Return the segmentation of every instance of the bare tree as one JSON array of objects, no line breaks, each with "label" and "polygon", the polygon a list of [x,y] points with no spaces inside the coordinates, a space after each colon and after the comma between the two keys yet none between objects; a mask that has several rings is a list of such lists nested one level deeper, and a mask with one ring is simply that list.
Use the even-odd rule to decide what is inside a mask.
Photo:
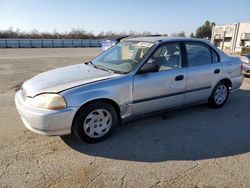
[{"label": "bare tree", "polygon": [[105,32],[103,31],[96,35],[91,31],[87,31],[83,29],[79,28],[73,28],[68,32],[59,32],[55,29],[51,32],[40,32],[36,29],[31,30],[33,31],[26,32],[22,31],[19,29],[14,30],[13,27],[10,27],[6,30],[0,30],[0,38],[18,38],[23,39],[21,38],[40,39],[112,39],[121,37],[126,36],[145,35],[149,35],[153,34],[149,31],[144,31],[140,33],[135,31],[131,30],[127,32],[120,32],[118,33],[113,31],[109,31]]},{"label": "bare tree", "polygon": [[186,32],[182,31],[177,33],[173,33],[169,36],[174,37],[186,37],[185,33]]}]

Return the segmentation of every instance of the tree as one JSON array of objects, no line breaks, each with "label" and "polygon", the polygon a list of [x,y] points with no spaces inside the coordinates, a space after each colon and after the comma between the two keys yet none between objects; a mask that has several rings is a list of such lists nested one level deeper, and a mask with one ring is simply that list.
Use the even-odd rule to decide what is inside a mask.
[{"label": "tree", "polygon": [[149,31],[144,31],[143,30],[142,35],[151,35],[153,34]]},{"label": "tree", "polygon": [[195,38],[193,31],[192,33],[191,31],[190,38]]},{"label": "tree", "polygon": [[[87,31],[83,29],[79,28],[72,28],[72,30],[68,32],[59,32],[55,29],[51,32],[41,32],[35,29],[31,31],[22,31],[19,29],[14,30],[13,27],[10,27],[6,30],[0,30],[0,38],[5,38],[32,39],[113,39],[129,35],[148,35],[153,34],[149,31],[137,32],[132,30],[128,32],[120,32],[118,33],[113,31],[109,31],[105,32],[103,31],[98,34],[94,34],[94,32],[92,31]],[[182,32],[178,35],[183,36],[184,32]]]},{"label": "tree", "polygon": [[196,30],[196,38],[209,38],[210,40],[212,33],[212,29],[215,24],[214,22],[210,23],[209,21],[205,21],[205,23]]},{"label": "tree", "polygon": [[173,33],[169,36],[174,37],[186,37],[185,32],[183,30],[182,32],[177,33]]}]

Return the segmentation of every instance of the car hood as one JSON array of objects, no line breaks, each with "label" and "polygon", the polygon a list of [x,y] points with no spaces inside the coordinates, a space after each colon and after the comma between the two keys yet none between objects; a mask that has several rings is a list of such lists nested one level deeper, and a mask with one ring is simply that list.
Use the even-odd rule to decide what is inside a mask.
[{"label": "car hood", "polygon": [[60,68],[49,71],[39,74],[36,76],[25,82],[24,83],[22,87],[27,96],[33,97],[41,93],[57,93],[59,92],[76,86],[106,79],[118,76],[120,74],[115,74],[107,71],[94,68],[92,65],[78,64],[77,65],[73,65]]}]

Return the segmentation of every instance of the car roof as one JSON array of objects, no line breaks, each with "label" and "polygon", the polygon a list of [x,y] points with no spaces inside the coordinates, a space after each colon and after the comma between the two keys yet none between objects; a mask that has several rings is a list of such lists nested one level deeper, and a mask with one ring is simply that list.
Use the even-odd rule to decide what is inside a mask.
[{"label": "car roof", "polygon": [[228,55],[227,55],[210,42],[210,40],[206,39],[189,38],[183,37],[175,37],[157,36],[153,36],[155,37],[150,36],[146,37],[145,36],[141,37],[141,36],[139,37],[128,37],[121,40],[121,41],[142,42],[146,42],[157,43],[161,44],[165,42],[202,42],[206,44],[212,48],[219,54],[221,59],[224,58],[228,58]]},{"label": "car roof", "polygon": [[149,42],[153,43],[160,42],[166,42],[183,41],[196,41],[210,43],[210,41],[205,39],[188,38],[184,37],[169,37],[161,36],[158,36],[154,37],[128,37],[121,40],[121,41],[142,42]]}]

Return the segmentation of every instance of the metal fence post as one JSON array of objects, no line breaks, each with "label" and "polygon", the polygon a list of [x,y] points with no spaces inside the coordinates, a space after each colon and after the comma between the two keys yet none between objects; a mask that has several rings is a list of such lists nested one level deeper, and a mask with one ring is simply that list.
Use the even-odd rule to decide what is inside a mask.
[{"label": "metal fence post", "polygon": [[32,41],[30,39],[30,48],[32,48]]},{"label": "metal fence post", "polygon": [[7,42],[7,40],[5,40],[5,48],[7,48],[8,47]]}]

